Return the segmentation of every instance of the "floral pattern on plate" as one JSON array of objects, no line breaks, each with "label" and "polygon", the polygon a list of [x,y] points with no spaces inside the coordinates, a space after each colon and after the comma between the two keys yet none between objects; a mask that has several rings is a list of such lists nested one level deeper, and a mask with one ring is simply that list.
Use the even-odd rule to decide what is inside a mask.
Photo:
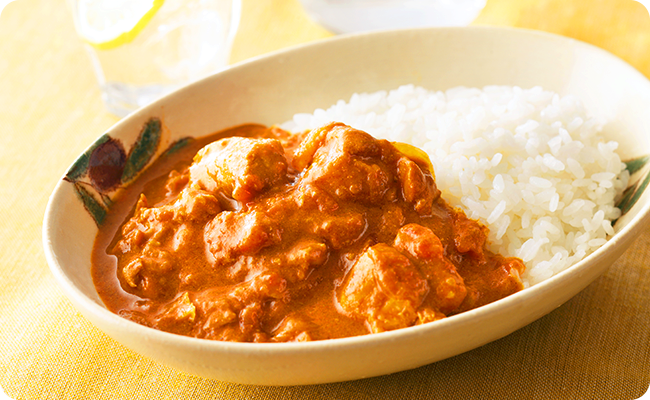
[{"label": "floral pattern on plate", "polygon": [[[76,194],[97,225],[101,226],[112,203],[111,195],[117,190],[135,179],[139,174],[152,160],[161,144],[162,130],[162,124],[159,118],[151,118],[143,126],[133,146],[127,151],[121,141],[106,134],[102,136],[83,154],[77,159],[67,172],[63,179],[73,184]],[[191,138],[183,138],[172,143],[163,153],[170,154],[183,147],[193,139]]]}]

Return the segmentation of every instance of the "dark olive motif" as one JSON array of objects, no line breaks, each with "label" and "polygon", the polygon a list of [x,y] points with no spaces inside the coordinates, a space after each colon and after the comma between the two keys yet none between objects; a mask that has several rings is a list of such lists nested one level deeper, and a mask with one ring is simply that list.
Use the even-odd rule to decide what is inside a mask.
[{"label": "dark olive motif", "polygon": [[126,159],[126,153],[121,142],[110,137],[108,140],[95,148],[90,155],[88,165],[88,175],[93,186],[100,192],[107,192],[115,188],[120,184],[123,171],[124,171]]}]

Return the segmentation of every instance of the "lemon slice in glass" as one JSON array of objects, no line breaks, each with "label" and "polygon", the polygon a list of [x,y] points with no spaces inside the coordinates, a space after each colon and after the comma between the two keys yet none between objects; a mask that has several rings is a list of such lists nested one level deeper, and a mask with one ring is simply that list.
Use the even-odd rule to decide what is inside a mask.
[{"label": "lemon slice in glass", "polygon": [[77,23],[77,30],[82,39],[97,49],[102,50],[112,49],[132,41],[146,26],[162,5],[165,0],[79,0],[77,11],[78,18]]}]

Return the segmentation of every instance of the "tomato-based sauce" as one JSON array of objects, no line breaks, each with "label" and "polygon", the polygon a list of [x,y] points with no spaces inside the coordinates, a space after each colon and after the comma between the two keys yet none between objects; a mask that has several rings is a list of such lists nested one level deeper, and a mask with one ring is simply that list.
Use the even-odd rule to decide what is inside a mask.
[{"label": "tomato-based sauce", "polygon": [[172,155],[161,158],[121,195],[100,230],[94,247],[92,271],[97,291],[109,310],[138,323],[173,333],[215,340],[254,342],[274,342],[320,340],[387,331],[438,320],[498,300],[523,288],[519,275],[525,270],[521,260],[494,254],[486,249],[487,228],[446,204],[437,190],[429,161],[415,149],[381,140],[339,123],[334,123],[296,136],[273,126],[245,125],[196,142]]}]

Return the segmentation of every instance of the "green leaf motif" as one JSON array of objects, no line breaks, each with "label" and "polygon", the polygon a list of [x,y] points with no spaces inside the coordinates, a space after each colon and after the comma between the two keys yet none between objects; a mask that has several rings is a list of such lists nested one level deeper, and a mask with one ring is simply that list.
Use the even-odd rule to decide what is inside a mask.
[{"label": "green leaf motif", "polygon": [[647,173],[643,181],[634,185],[631,189],[616,206],[621,209],[622,215],[628,212],[638,201],[647,187],[650,182],[650,173]]},{"label": "green leaf motif", "polygon": [[[110,141],[116,141],[104,133],[86,152],[79,157],[69,169],[63,179],[74,184],[75,193],[98,226],[102,225],[113,203],[109,193],[105,193],[97,186],[97,182],[93,182],[92,169],[96,160],[91,160],[96,149]],[[162,135],[162,124],[160,119],[151,117],[144,125],[137,139],[126,158],[119,181],[126,184],[135,179],[151,160],[160,146]],[[193,137],[187,137],[178,140],[171,144],[164,152],[162,156],[168,156],[178,151],[194,141]]]},{"label": "green leaf motif", "polygon": [[629,172],[631,176],[632,175],[636,172],[641,169],[647,164],[650,159],[650,155],[646,155],[646,156],[639,157],[635,159],[631,160],[625,162],[626,166],[626,168]]},{"label": "green leaf motif", "polygon": [[[650,172],[647,172],[643,180],[638,180],[632,185],[625,189],[623,197],[614,205],[621,210],[621,215],[626,214],[638,201],[647,187],[650,183]],[[630,176],[644,168],[650,160],[650,155],[646,155],[632,160],[626,161],[626,168],[629,172]]]},{"label": "green leaf motif", "polygon": [[622,214],[624,214],[623,210],[626,209],[626,213],[629,209],[628,204],[630,201],[635,192],[638,185],[638,181],[636,184],[625,189],[623,193],[623,197],[614,205],[621,210]]},{"label": "green leaf motif", "polygon": [[106,142],[111,138],[108,135],[104,134],[85,152],[77,159],[66,173],[65,177],[68,181],[75,182],[86,174],[88,170],[89,163],[90,157],[92,153],[97,147]]},{"label": "green leaf motif", "polygon": [[79,183],[75,183],[74,186],[76,192],[83,204],[85,209],[86,209],[94,220],[98,227],[102,225],[108,211],[99,203],[96,200],[86,188]]},{"label": "green leaf motif", "polygon": [[175,153],[195,140],[195,139],[191,137],[187,137],[178,140],[170,145],[170,147],[165,151],[164,156],[168,156]]},{"label": "green leaf motif", "polygon": [[140,171],[144,168],[154,155],[160,143],[161,135],[161,121],[157,118],[153,118],[145,123],[141,132],[134,145],[129,152],[121,179],[123,183],[127,183],[136,177]]}]

